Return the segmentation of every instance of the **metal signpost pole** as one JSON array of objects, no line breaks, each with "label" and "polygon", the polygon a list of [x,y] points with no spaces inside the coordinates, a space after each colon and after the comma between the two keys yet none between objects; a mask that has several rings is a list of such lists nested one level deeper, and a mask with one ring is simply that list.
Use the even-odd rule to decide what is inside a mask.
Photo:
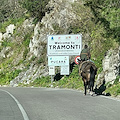
[{"label": "metal signpost pole", "polygon": [[51,75],[51,87],[53,87],[53,75]]},{"label": "metal signpost pole", "polygon": [[51,87],[53,87],[53,82],[54,78],[53,77],[55,74],[55,66],[49,66],[49,74],[51,77]]}]

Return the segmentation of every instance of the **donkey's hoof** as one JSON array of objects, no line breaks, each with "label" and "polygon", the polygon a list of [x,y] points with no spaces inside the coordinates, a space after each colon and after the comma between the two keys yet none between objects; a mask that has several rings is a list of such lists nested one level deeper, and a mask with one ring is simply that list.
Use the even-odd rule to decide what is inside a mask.
[{"label": "donkey's hoof", "polygon": [[90,95],[93,96],[94,94],[94,92],[90,92]]}]

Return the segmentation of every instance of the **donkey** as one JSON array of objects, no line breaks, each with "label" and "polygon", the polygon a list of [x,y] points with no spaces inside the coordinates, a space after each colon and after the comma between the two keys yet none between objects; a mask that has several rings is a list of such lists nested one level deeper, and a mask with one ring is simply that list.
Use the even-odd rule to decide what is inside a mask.
[{"label": "donkey", "polygon": [[90,93],[92,93],[91,95],[93,95],[94,82],[95,82],[95,76],[97,72],[97,68],[93,62],[89,61],[82,61],[84,62],[80,61],[79,62],[79,75],[83,76],[82,77],[82,79],[84,83],[84,95],[86,95],[87,91],[87,86],[90,91]]}]

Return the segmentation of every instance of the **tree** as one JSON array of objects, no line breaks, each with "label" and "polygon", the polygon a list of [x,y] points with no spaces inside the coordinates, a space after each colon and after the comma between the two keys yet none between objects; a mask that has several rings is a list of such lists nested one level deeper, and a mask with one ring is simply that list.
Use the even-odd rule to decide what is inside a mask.
[{"label": "tree", "polygon": [[89,6],[91,9],[94,16],[94,20],[96,23],[96,24],[100,23],[98,24],[103,24],[104,27],[107,32],[106,36],[109,37],[114,36],[112,37],[119,41],[120,44],[119,38],[120,36],[120,31],[119,33],[120,29],[120,1],[118,0],[84,0],[85,2],[84,6],[85,4],[85,6]]}]

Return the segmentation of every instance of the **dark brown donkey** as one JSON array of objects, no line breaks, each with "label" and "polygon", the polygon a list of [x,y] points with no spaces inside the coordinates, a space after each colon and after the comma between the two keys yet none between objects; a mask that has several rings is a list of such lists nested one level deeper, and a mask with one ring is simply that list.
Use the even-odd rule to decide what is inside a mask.
[{"label": "dark brown donkey", "polygon": [[82,79],[84,83],[84,93],[86,96],[87,86],[90,91],[91,92],[92,92],[91,96],[92,94],[93,96],[93,88],[94,86],[95,76],[97,72],[97,69],[94,63],[89,61],[83,61],[85,62],[79,61],[79,75],[83,76],[82,77]]}]

